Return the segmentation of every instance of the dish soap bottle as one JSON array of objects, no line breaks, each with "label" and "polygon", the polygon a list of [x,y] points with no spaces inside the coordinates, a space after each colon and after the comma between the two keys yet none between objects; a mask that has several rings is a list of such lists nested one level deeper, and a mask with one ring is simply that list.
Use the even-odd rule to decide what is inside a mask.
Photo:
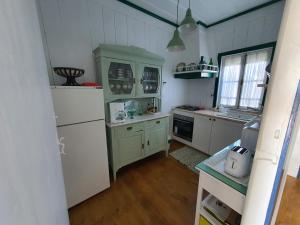
[{"label": "dish soap bottle", "polygon": [[204,59],[204,56],[201,56],[199,64],[199,69],[203,70],[204,69],[205,69],[206,64],[207,64]]},{"label": "dish soap bottle", "polygon": [[208,70],[213,70],[213,66],[212,68],[213,65],[213,61],[212,58],[210,58]]}]

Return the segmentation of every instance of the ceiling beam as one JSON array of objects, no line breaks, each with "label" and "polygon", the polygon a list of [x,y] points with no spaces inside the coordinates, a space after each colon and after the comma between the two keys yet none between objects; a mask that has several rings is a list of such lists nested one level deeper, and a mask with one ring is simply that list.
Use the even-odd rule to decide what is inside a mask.
[{"label": "ceiling beam", "polygon": [[[284,1],[282,0],[272,0],[270,1],[257,6],[241,12],[236,14],[223,19],[218,21],[211,24],[206,25],[207,27],[211,27],[225,22],[227,21],[238,17],[249,13],[266,7],[281,1]],[[200,22],[202,21],[197,21]]]},{"label": "ceiling beam", "polygon": [[164,22],[172,26],[177,27],[178,27],[178,24],[175,23],[158,15],[135,4],[127,0],[116,0],[122,3],[126,4],[126,5],[131,7],[148,15]]},{"label": "ceiling beam", "polygon": [[[223,19],[218,21],[211,24],[207,24],[203,22],[200,20],[197,21],[197,24],[207,28],[223,23],[230,20],[238,17],[252,12],[266,7],[281,1],[285,1],[283,0],[272,0],[270,1],[257,6],[241,12]],[[173,22],[154,13],[135,4],[127,0],[116,0],[126,5],[144,13],[150,16],[166,23],[172,26],[176,27],[180,26],[179,25]]]}]

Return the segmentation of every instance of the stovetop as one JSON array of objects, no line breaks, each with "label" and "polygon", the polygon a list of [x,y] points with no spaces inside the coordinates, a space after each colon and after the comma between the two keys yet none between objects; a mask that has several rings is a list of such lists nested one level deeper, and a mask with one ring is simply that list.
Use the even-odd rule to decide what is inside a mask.
[{"label": "stovetop", "polygon": [[186,105],[183,105],[181,106],[176,107],[177,109],[181,109],[189,111],[197,111],[201,109],[202,108],[197,107],[199,106]]}]

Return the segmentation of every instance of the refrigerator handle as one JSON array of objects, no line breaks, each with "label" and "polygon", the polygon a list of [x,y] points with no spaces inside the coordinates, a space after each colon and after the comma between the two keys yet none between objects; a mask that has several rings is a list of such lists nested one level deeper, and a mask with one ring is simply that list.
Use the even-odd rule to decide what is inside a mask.
[{"label": "refrigerator handle", "polygon": [[273,162],[271,163],[275,165],[278,164],[278,156],[274,154],[262,151],[256,151],[254,160],[260,160]]}]

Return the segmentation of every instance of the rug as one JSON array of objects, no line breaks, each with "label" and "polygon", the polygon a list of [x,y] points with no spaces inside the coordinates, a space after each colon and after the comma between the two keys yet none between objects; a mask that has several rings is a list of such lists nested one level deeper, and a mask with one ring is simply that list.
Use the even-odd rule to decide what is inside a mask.
[{"label": "rug", "polygon": [[205,160],[208,158],[209,158],[209,156],[199,151],[187,146],[183,147],[170,153],[170,155],[178,161],[186,166],[191,170],[196,173],[198,173],[198,172],[195,168],[196,165]]}]

